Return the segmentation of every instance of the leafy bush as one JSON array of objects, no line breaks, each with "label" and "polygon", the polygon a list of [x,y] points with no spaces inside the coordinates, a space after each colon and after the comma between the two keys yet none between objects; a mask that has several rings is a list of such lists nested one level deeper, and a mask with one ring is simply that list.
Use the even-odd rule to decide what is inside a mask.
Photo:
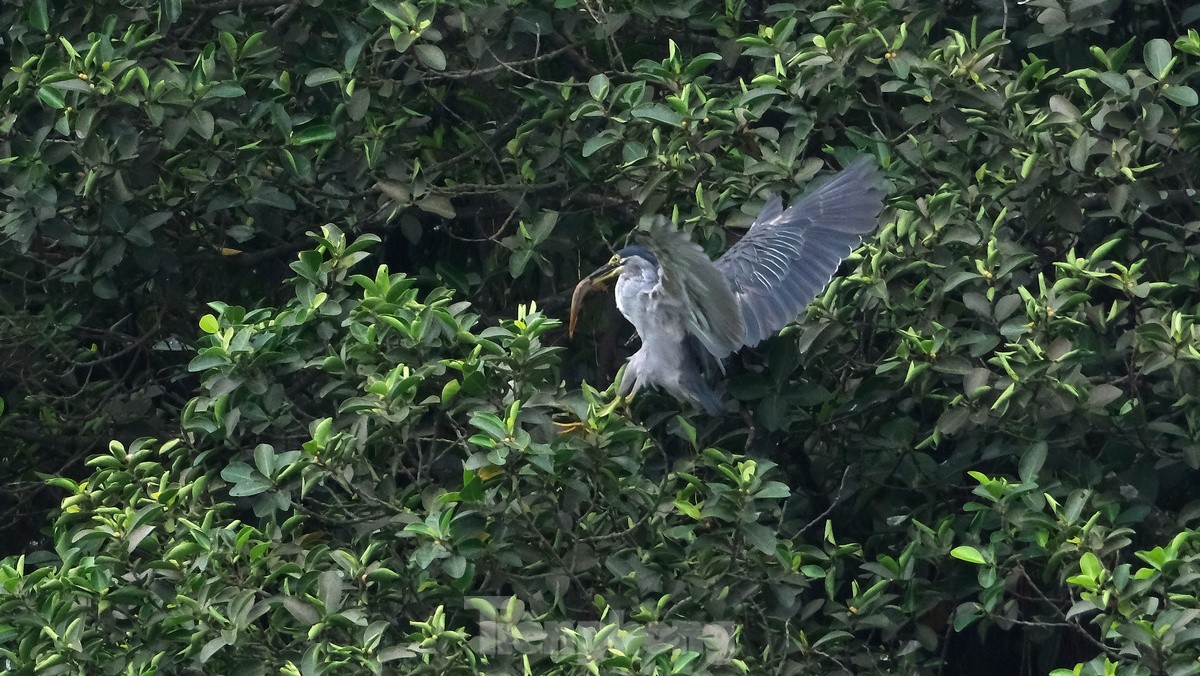
[{"label": "leafy bush", "polygon": [[[494,2],[24,2],[2,6],[5,77],[0,84],[0,271],[0,425],[9,557],[0,568],[0,654],[16,672],[503,670],[889,672],[1191,673],[1196,662],[1196,471],[1200,466],[1195,195],[1200,4],[1039,2],[1008,6],[855,0],[838,3]],[[732,362],[724,389],[736,412],[723,421],[678,414],[673,401],[647,395],[628,414],[587,383],[609,382],[626,348],[599,310],[584,319],[586,339],[567,344],[558,321],[571,285],[641,220],[666,214],[715,253],[773,192],[794,196],[809,180],[863,152],[877,156],[892,186],[884,224],[796,326]],[[39,532],[48,485],[66,495],[50,526]]]},{"label": "leafy bush", "polygon": [[[540,338],[559,324],[531,308],[499,326],[476,330],[477,317],[442,289],[421,295],[409,279],[381,268],[375,277],[348,274],[372,238],[347,245],[339,231],[327,226],[317,248],[296,261],[295,298],[282,308],[250,311],[221,304],[200,322],[211,334],[189,367],[203,377],[202,393],[183,410],[184,437],[160,444],[145,438],[88,460],[96,471],[85,484],[57,480],[71,491],[56,525],[59,566],[24,575],[21,563],[5,569],[7,616],[21,619],[11,632],[50,626],[43,639],[15,641],[9,658],[45,674],[53,668],[110,673],[148,669],[275,672],[350,667],[380,671],[384,663],[402,659],[398,668],[430,672],[509,662],[473,646],[459,628],[475,613],[499,623],[495,631],[518,631],[522,619],[570,618],[601,623],[596,635],[583,634],[549,654],[533,652],[540,671],[579,660],[605,670],[659,668],[672,672],[703,661],[705,650],[681,652],[647,638],[647,624],[685,617],[735,622],[734,638],[776,659],[791,652],[786,635],[766,627],[811,606],[800,595],[829,585],[858,549],[853,545],[797,546],[779,537],[786,485],[770,478],[773,463],[697,447],[667,467],[669,450],[590,390],[567,392],[557,381],[558,351]],[[524,605],[505,607],[471,595],[487,589],[513,595]],[[835,644],[845,632],[810,630],[812,641]],[[697,432],[681,419],[676,435],[694,445]],[[745,671],[740,656],[722,670]],[[131,633],[128,618],[147,625]]]}]

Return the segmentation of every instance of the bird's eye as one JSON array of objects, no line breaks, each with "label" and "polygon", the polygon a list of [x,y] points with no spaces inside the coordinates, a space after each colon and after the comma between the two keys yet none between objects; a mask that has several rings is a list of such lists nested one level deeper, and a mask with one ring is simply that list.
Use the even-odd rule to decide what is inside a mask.
[{"label": "bird's eye", "polygon": [[616,254],[610,259],[609,264],[614,265],[620,264],[622,259],[619,254]]}]

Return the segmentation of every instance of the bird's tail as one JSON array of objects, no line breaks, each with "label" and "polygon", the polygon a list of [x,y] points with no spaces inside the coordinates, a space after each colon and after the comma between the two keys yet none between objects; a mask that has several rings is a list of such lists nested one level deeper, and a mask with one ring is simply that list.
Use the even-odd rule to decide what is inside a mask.
[{"label": "bird's tail", "polygon": [[727,410],[726,406],[717,393],[705,383],[694,393],[695,397],[695,403],[701,407],[708,414],[712,416],[718,416],[724,414]]},{"label": "bird's tail", "polygon": [[686,398],[712,416],[717,416],[725,413],[727,409],[720,397],[708,383],[708,378],[717,372],[724,373],[724,369],[721,359],[715,358],[693,335],[689,334],[684,343],[699,371],[689,379],[688,395]]}]

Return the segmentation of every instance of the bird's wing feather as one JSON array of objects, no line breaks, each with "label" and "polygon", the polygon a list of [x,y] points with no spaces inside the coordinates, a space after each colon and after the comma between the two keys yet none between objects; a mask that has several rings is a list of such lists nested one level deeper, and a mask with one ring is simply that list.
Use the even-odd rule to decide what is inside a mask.
[{"label": "bird's wing feather", "polygon": [[745,329],[739,304],[728,284],[725,275],[717,269],[704,251],[685,234],[673,229],[659,226],[651,229],[648,242],[659,260],[659,284],[665,297],[680,299],[686,315],[687,329],[709,353],[719,360],[741,347],[745,340]]},{"label": "bird's wing feather", "polygon": [[738,303],[745,325],[745,345],[753,346],[794,320],[828,283],[839,265],[877,224],[884,197],[879,170],[871,158],[864,157],[853,162],[844,170],[784,211],[778,197],[770,199],[745,235],[715,262],[715,267],[723,274]]}]

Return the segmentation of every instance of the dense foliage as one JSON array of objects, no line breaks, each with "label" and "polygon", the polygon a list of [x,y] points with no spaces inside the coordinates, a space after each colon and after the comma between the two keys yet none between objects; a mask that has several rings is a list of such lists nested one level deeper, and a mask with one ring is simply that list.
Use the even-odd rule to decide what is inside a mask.
[{"label": "dense foliage", "polygon": [[[20,0],[0,5],[0,474],[6,558],[0,561],[0,665],[17,673],[693,672],[1186,674],[1200,672],[1200,497],[1194,489],[1200,468],[1200,217],[1197,212],[1200,4],[1134,0],[931,1],[403,0]],[[629,349],[611,306],[597,303],[570,344],[560,322],[572,284],[654,215],[668,216],[714,253],[733,239],[772,193],[795,197],[808,182],[864,153],[877,157],[890,181],[884,224],[793,328],[732,360],[723,389],[735,412],[715,420],[649,394],[624,411],[606,388]]]}]

